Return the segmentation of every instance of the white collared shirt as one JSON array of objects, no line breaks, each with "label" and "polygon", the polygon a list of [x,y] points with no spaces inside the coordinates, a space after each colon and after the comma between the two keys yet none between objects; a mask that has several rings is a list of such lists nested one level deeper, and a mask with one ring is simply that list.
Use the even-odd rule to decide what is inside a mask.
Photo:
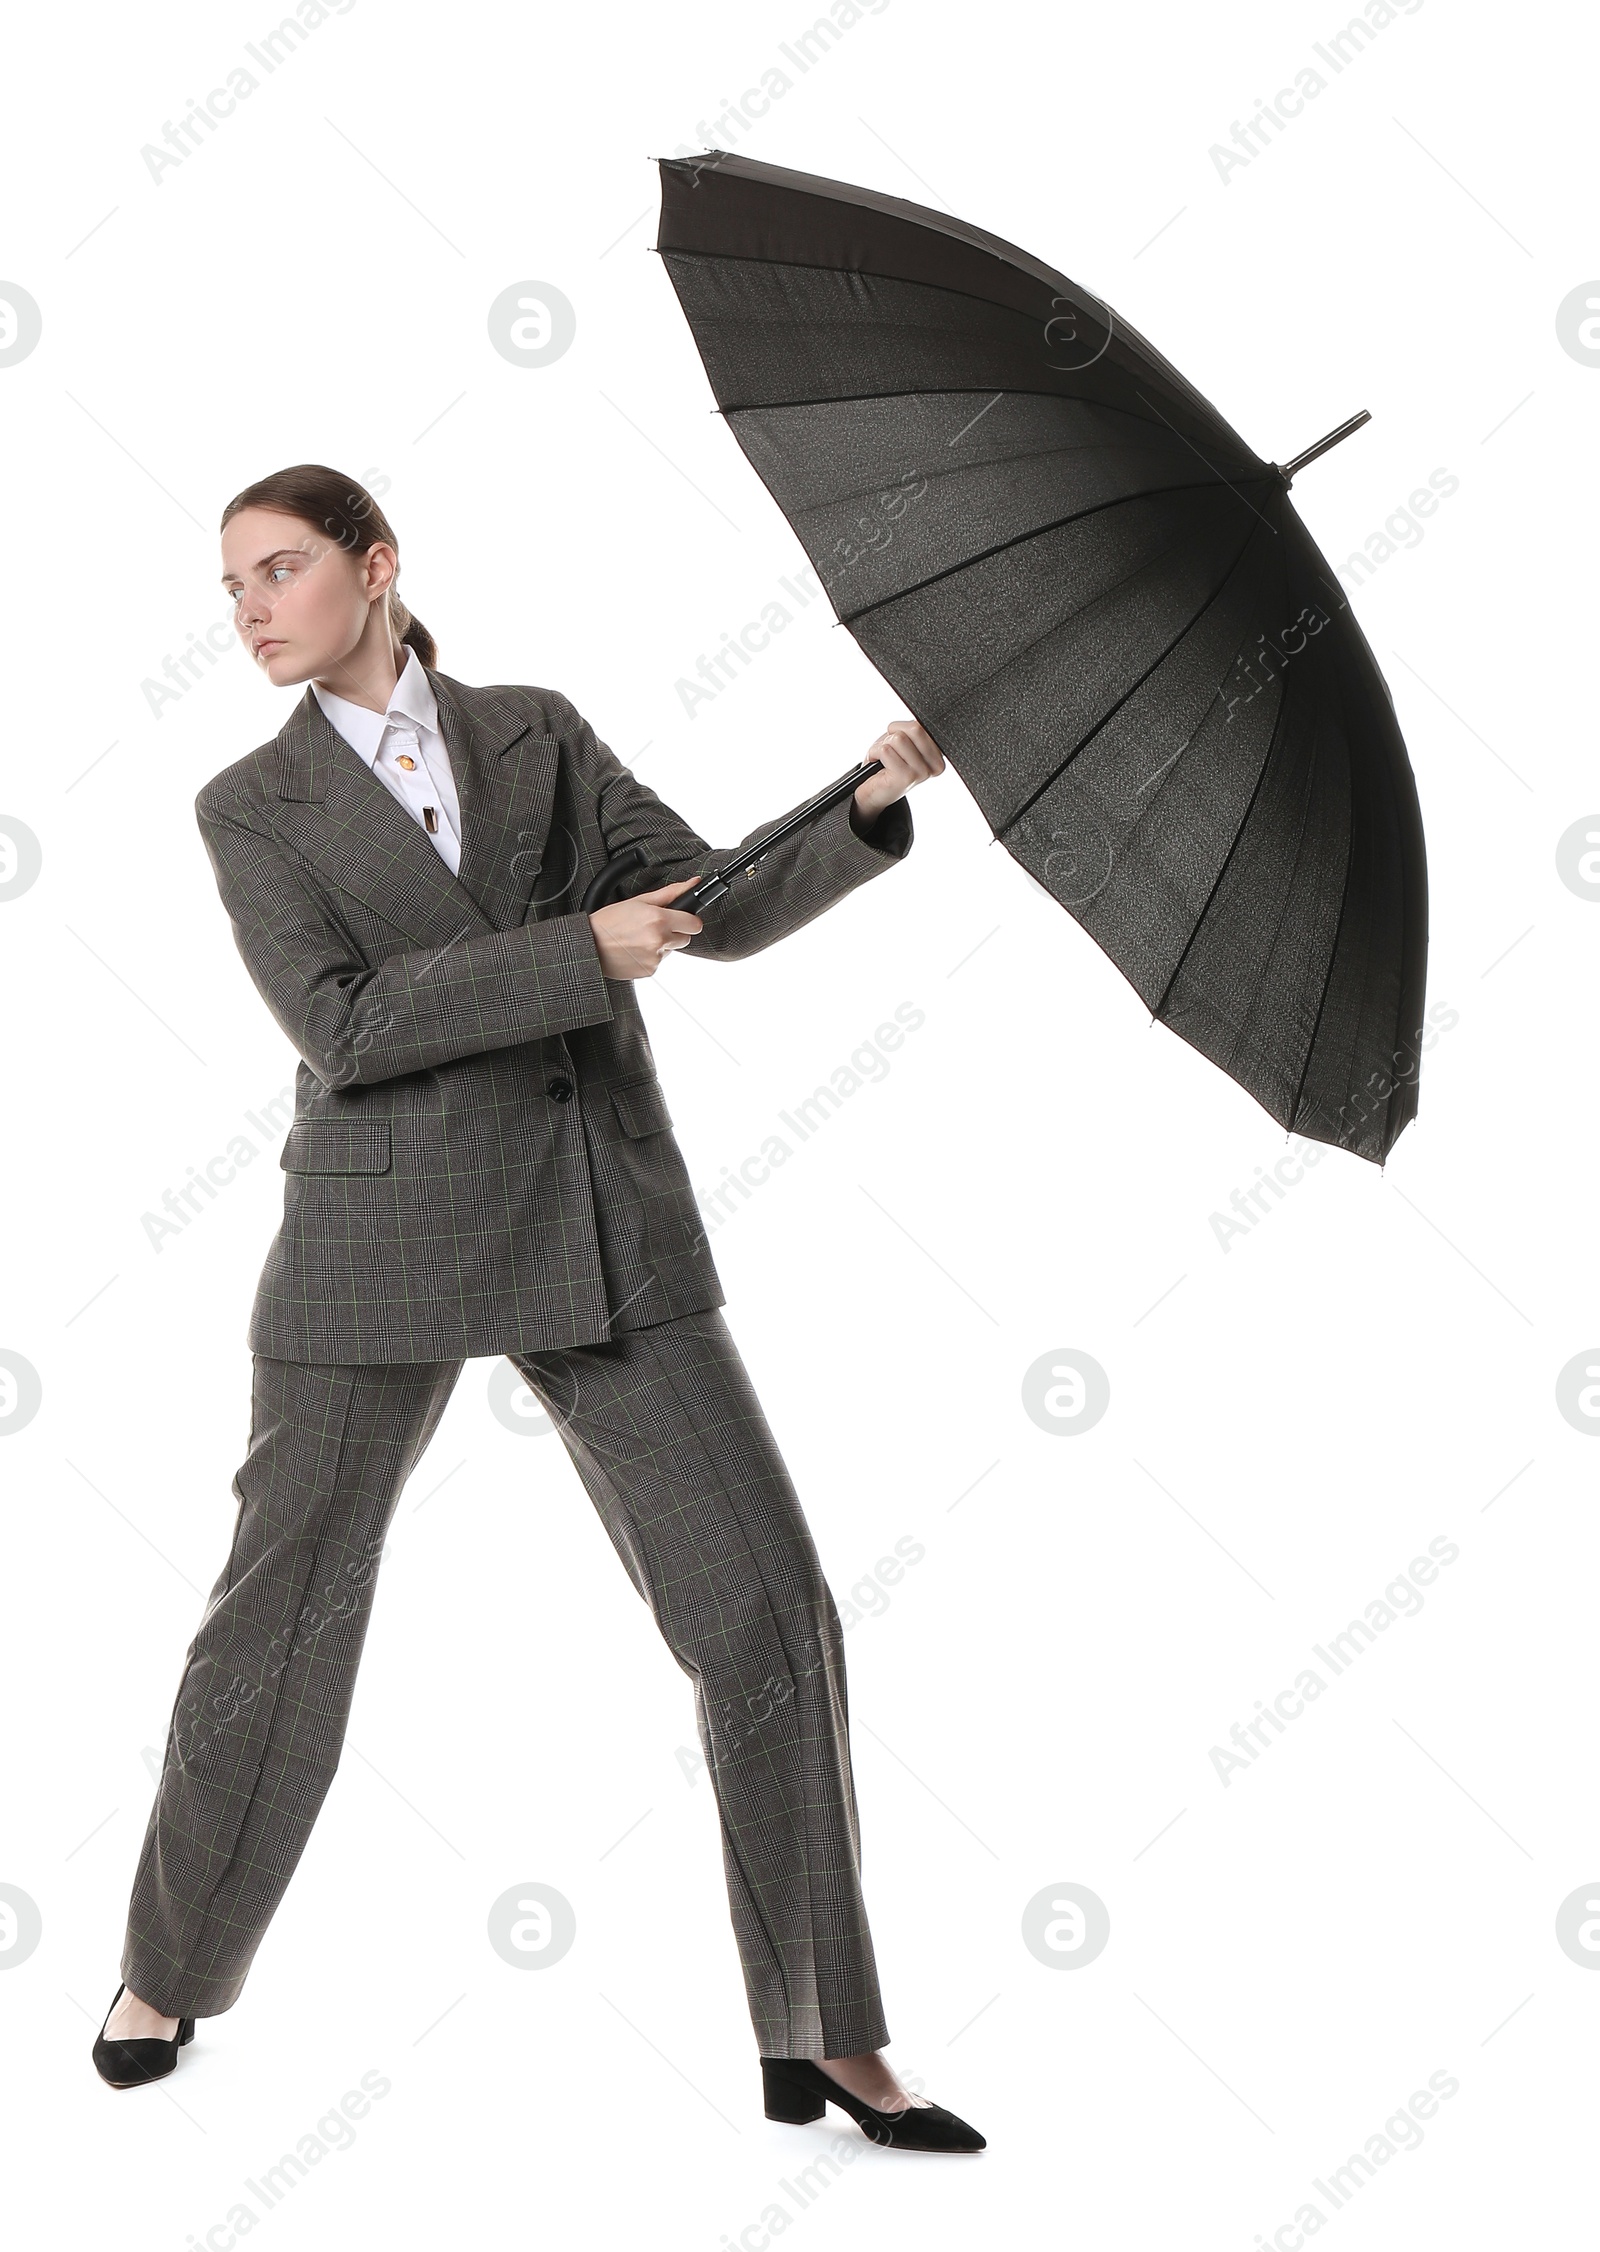
[{"label": "white collared shirt", "polygon": [[460,807],[448,752],[439,723],[436,699],[415,649],[407,647],[405,663],[383,714],[340,697],[313,681],[313,691],[326,718],[426,832],[453,874],[460,870]]}]

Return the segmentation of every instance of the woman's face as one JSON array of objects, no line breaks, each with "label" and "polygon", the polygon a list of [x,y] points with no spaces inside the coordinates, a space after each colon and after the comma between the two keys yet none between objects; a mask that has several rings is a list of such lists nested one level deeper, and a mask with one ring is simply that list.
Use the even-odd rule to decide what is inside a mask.
[{"label": "woman's face", "polygon": [[231,518],[221,534],[222,584],[233,601],[237,632],[258,667],[276,686],[294,685],[316,677],[336,677],[373,619],[386,630],[387,622],[379,609],[399,561],[393,546],[381,542],[359,555],[340,547],[306,520],[264,508],[244,508]]}]

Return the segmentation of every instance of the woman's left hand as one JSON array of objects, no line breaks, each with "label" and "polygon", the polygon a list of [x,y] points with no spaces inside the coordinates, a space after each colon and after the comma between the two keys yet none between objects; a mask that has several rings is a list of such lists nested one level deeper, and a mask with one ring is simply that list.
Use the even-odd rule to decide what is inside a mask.
[{"label": "woman's left hand", "polygon": [[873,820],[886,806],[904,796],[913,786],[944,771],[945,759],[932,738],[915,718],[893,721],[865,755],[882,761],[882,769],[857,786],[852,799],[864,822]]}]

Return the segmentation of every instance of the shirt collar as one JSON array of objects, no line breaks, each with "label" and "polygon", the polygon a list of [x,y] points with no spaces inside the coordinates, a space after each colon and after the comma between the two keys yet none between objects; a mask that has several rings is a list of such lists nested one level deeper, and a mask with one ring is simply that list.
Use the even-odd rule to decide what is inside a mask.
[{"label": "shirt collar", "polygon": [[393,721],[438,731],[437,704],[425,670],[414,648],[406,647],[406,660],[383,714],[333,694],[316,681],[311,684],[320,707],[332,726],[370,765],[374,763],[388,725]]}]

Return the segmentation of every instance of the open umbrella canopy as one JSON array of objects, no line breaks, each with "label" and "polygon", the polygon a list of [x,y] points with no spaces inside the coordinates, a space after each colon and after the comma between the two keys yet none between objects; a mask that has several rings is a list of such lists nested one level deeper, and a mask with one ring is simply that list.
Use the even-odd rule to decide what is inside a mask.
[{"label": "open umbrella canopy", "polygon": [[853,186],[716,152],[661,163],[660,251],[727,421],[811,558],[841,621],[942,749],[1008,851],[1090,932],[1160,1019],[1248,1090],[1285,1128],[1381,1162],[1416,1108],[1426,951],[1426,865],[1415,784],[1388,692],[1368,644],[1288,496],[1290,471],[1259,459],[1195,389],[1111,308],[1025,251],[947,215]]}]

